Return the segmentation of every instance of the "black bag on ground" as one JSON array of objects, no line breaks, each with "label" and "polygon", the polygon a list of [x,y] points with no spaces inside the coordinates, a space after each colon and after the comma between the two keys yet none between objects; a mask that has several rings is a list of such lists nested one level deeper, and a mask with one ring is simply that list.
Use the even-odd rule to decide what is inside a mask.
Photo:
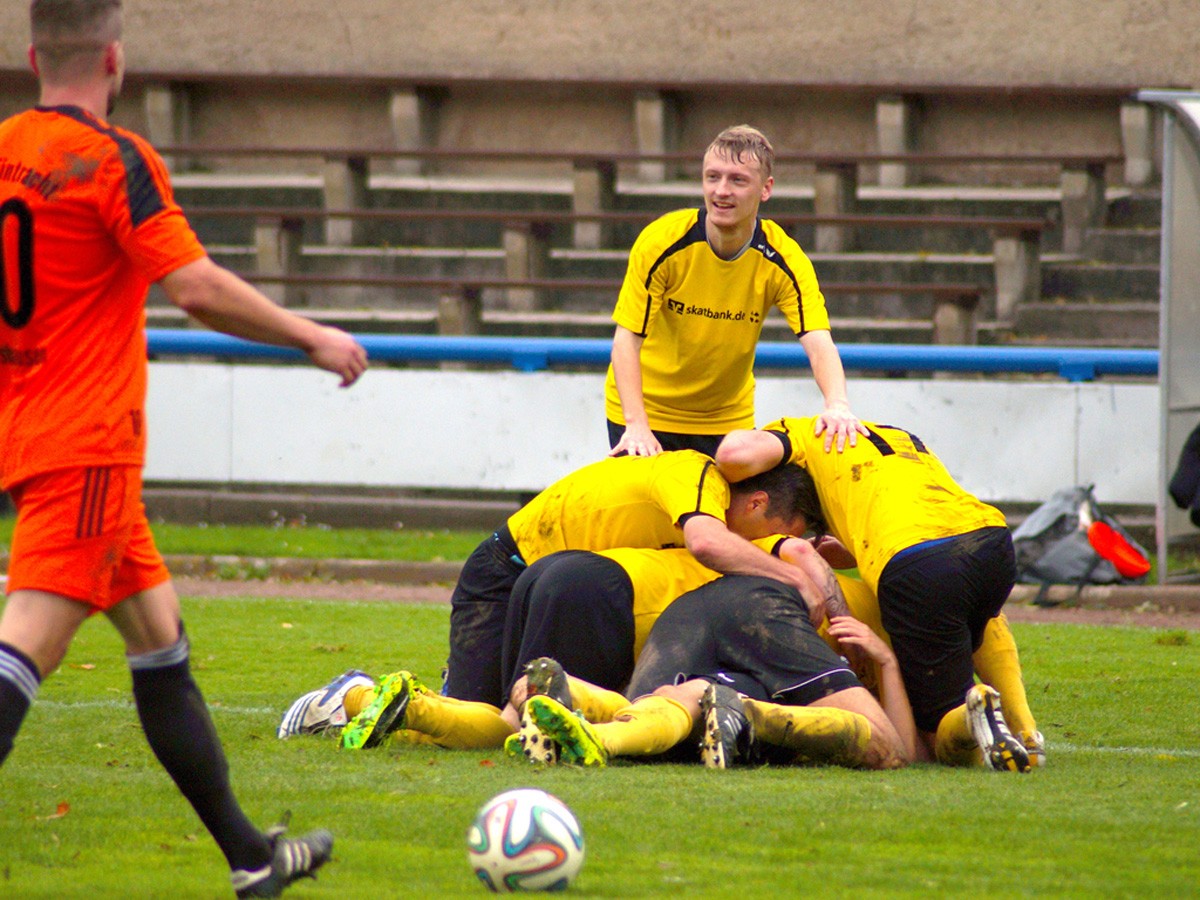
[{"label": "black bag on ground", "polygon": [[1017,582],[1043,585],[1033,602],[1038,605],[1051,605],[1045,599],[1048,587],[1053,584],[1076,585],[1079,589],[1088,584],[1129,584],[1143,582],[1145,577],[1128,578],[1122,575],[1113,563],[1101,556],[1089,538],[1089,525],[1099,521],[1112,529],[1144,558],[1147,553],[1116,520],[1102,512],[1093,496],[1094,484],[1060,490],[1030,514],[1012,533],[1017,564]]}]

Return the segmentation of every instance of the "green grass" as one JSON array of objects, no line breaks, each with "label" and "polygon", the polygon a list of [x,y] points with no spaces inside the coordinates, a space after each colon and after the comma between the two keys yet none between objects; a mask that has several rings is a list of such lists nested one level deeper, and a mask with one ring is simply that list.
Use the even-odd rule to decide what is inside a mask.
[{"label": "green grass", "polygon": [[[378,673],[405,666],[436,682],[446,645],[447,607],[315,601],[190,599],[184,602],[196,671],[226,745],[236,785],[250,816],[266,825],[292,809],[294,830],[325,825],[338,835],[334,859],[317,881],[297,884],[288,897],[483,897],[466,864],[464,833],[479,804],[505,788],[532,784],[558,794],[576,811],[585,832],[588,857],[572,894],[585,897],[952,896],[1194,896],[1200,877],[1200,640],[1192,633],[1058,625],[1015,625],[1035,714],[1048,740],[1049,768],[1024,776],[926,766],[890,773],[778,768],[711,773],[697,766],[616,764],[603,771],[537,770],[497,752],[455,752],[402,746],[350,755],[321,737],[276,741],[273,733],[283,709],[300,693],[353,666]],[[85,626],[60,672],[48,679],[4,769],[0,808],[0,897],[227,897],[222,857],[146,750],[128,696],[129,679],[116,637],[102,620]]]},{"label": "green grass", "polygon": [[[487,533],[483,531],[347,529],[334,529],[318,526],[288,526],[273,527],[217,524],[200,526],[157,523],[151,526],[161,553],[168,554],[229,555],[262,558],[280,557],[368,559],[410,561],[463,561]],[[15,519],[11,516],[0,516],[0,549],[6,550],[10,542]]]}]

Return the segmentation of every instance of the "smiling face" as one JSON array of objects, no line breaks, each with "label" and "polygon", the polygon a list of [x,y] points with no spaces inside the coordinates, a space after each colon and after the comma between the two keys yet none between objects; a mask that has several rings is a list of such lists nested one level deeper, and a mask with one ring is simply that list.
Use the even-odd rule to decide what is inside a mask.
[{"label": "smiling face", "polygon": [[718,150],[710,150],[703,159],[702,183],[710,240],[713,244],[714,231],[724,239],[737,238],[743,245],[751,236],[760,204],[770,197],[774,178],[765,175],[760,160],[748,153],[742,153],[737,159]]}]

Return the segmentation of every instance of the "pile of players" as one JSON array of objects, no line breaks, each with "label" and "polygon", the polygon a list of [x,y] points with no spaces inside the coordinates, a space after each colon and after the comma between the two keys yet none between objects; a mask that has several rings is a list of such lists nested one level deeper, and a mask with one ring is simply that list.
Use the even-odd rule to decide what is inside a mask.
[{"label": "pile of players", "polygon": [[515,514],[469,557],[453,595],[446,693],[433,692],[405,670],[379,680],[351,671],[296,701],[281,723],[280,737],[339,727],[345,749],[378,747],[388,735],[455,748],[507,747],[542,762],[602,764],[612,757],[700,755],[710,767],[765,760],[893,769],[919,759],[1021,772],[1044,763],[1044,743],[1027,704],[1016,648],[1001,609],[1014,582],[1011,538],[1001,513],[960,488],[921,439],[899,428],[863,422],[865,437],[828,452],[813,420],[784,418],[759,430],[736,430],[722,440],[713,459],[691,450],[604,458],[552,484]]}]

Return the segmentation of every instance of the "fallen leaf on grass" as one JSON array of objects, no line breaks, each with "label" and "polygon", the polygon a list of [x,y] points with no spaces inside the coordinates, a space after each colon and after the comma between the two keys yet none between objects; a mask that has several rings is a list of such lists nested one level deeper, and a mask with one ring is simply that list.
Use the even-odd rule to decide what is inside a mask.
[{"label": "fallen leaf on grass", "polygon": [[493,767],[495,764],[493,760],[487,759],[482,759],[479,764],[482,767]]},{"label": "fallen leaf on grass", "polygon": [[70,812],[70,806],[68,802],[63,801],[58,803],[55,813],[47,816],[35,817],[36,820],[43,821],[53,820],[62,818]]}]

